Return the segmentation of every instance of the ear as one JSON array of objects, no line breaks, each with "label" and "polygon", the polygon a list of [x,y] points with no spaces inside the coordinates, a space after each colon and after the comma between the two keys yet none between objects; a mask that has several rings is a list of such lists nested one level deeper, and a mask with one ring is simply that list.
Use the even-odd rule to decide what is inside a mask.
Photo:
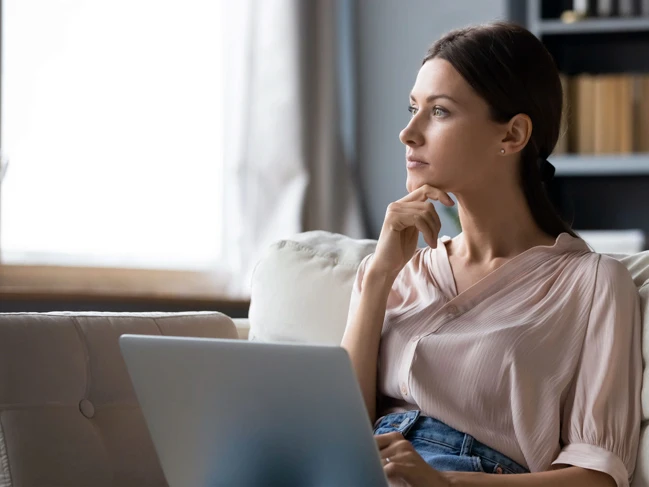
[{"label": "ear", "polygon": [[501,142],[501,147],[504,148],[507,154],[517,153],[523,150],[527,144],[532,134],[532,122],[529,116],[521,113],[516,115],[510,119],[505,128],[506,132]]}]

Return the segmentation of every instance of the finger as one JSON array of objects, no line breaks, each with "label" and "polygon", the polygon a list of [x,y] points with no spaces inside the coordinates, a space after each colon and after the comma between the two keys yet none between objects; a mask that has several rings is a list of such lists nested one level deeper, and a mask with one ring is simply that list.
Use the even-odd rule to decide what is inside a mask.
[{"label": "finger", "polygon": [[401,439],[394,442],[379,450],[381,459],[390,458],[391,462],[393,459],[400,458],[407,453],[411,453],[414,449],[411,442],[407,440],[401,435]]},{"label": "finger", "polygon": [[434,242],[433,243],[432,248],[436,248],[441,227],[441,221],[435,207],[431,201],[424,203],[424,209],[426,220],[429,224],[433,233]]},{"label": "finger", "polygon": [[423,185],[409,193],[405,195],[405,196],[398,200],[398,202],[423,201],[425,197],[426,191],[426,185]]},{"label": "finger", "polygon": [[425,201],[428,199],[438,200],[447,206],[453,206],[455,203],[446,192],[427,184],[425,184],[410,193],[399,200],[400,202],[419,201]]},{"label": "finger", "polygon": [[436,234],[434,228],[433,224],[430,218],[427,214],[414,214],[413,217],[414,221],[414,225],[422,234],[426,243],[432,248],[436,248],[437,244]]},{"label": "finger", "polygon": [[391,205],[391,214],[390,223],[393,228],[400,231],[409,226],[414,226],[422,233],[427,244],[432,248],[436,248],[439,232],[441,228],[441,222],[435,208],[431,202],[412,202],[402,203],[396,202]]},{"label": "finger", "polygon": [[393,203],[393,210],[398,213],[407,213],[414,209],[430,214],[432,220],[437,228],[437,232],[441,227],[441,221],[437,212],[435,205],[431,201],[421,202],[397,202]]},{"label": "finger", "polygon": [[[443,204],[448,207],[451,207],[455,205],[455,204],[454,200],[450,197],[448,193],[438,190],[440,194],[440,196],[438,200],[439,201]],[[434,199],[436,198],[432,198],[430,199]]]},{"label": "finger", "polygon": [[396,431],[394,432],[387,433],[376,435],[374,435],[375,440],[380,451],[381,450],[387,447],[391,444],[404,439],[402,433]]},{"label": "finger", "polygon": [[426,211],[431,215],[431,216],[435,223],[437,227],[437,230],[438,234],[441,227],[441,221],[439,216],[433,203],[429,202],[425,204],[427,205]]},{"label": "finger", "polygon": [[424,184],[399,200],[397,201],[404,202],[421,201],[425,201],[430,198],[436,200],[440,199],[440,193],[444,193],[442,191],[428,184]]},{"label": "finger", "polygon": [[388,479],[394,479],[399,478],[406,480],[416,471],[417,464],[412,455],[406,455],[399,455],[394,457],[390,457],[390,462],[382,461],[383,469]]},{"label": "finger", "polygon": [[401,454],[394,456],[390,456],[388,462],[387,458],[382,458],[381,463],[384,468],[389,465],[392,464],[400,466],[413,466],[417,464],[414,462],[412,456],[408,454],[405,455]]},{"label": "finger", "polygon": [[416,465],[411,463],[391,462],[384,465],[383,470],[386,476],[390,481],[390,485],[394,485],[392,482],[396,480],[401,480],[401,483],[395,484],[401,486],[405,485],[409,486],[414,485],[420,485],[414,483],[416,476]]}]

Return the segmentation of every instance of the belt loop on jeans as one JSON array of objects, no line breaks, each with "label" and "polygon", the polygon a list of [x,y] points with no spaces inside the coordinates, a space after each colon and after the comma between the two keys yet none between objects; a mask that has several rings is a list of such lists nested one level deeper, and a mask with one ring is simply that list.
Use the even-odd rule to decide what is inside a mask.
[{"label": "belt loop on jeans", "polygon": [[474,439],[471,435],[467,434],[464,434],[463,442],[462,445],[460,455],[471,455],[471,453],[473,446]]},{"label": "belt loop on jeans", "polygon": [[397,429],[397,431],[401,432],[404,437],[406,436],[421,414],[421,410],[412,410],[404,413],[405,417]]}]

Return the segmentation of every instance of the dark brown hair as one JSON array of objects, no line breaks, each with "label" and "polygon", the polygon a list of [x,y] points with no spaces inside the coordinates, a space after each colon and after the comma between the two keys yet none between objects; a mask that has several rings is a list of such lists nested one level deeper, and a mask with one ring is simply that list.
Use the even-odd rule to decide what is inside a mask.
[{"label": "dark brown hair", "polygon": [[555,237],[564,232],[577,236],[568,224],[562,220],[548,197],[538,161],[546,159],[554,149],[560,133],[563,93],[557,68],[550,54],[539,40],[532,33],[520,26],[506,22],[496,22],[459,29],[449,32],[431,46],[422,63],[434,58],[440,58],[449,62],[471,86],[489,105],[493,120],[503,124],[517,114],[524,113],[530,117],[533,127],[529,142],[521,153],[521,184],[534,220],[545,233]]}]

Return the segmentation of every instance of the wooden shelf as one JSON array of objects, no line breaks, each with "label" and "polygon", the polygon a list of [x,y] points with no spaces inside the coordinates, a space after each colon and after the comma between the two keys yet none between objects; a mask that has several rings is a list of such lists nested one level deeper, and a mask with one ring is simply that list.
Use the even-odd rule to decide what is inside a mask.
[{"label": "wooden shelf", "polygon": [[567,155],[553,156],[549,159],[556,168],[556,176],[649,176],[649,153],[621,155]]},{"label": "wooden shelf", "polygon": [[572,23],[565,23],[560,20],[546,20],[538,22],[536,28],[539,35],[558,34],[576,34],[599,33],[641,32],[645,32],[649,33],[649,17],[634,17],[630,18],[598,18],[586,19]]}]

